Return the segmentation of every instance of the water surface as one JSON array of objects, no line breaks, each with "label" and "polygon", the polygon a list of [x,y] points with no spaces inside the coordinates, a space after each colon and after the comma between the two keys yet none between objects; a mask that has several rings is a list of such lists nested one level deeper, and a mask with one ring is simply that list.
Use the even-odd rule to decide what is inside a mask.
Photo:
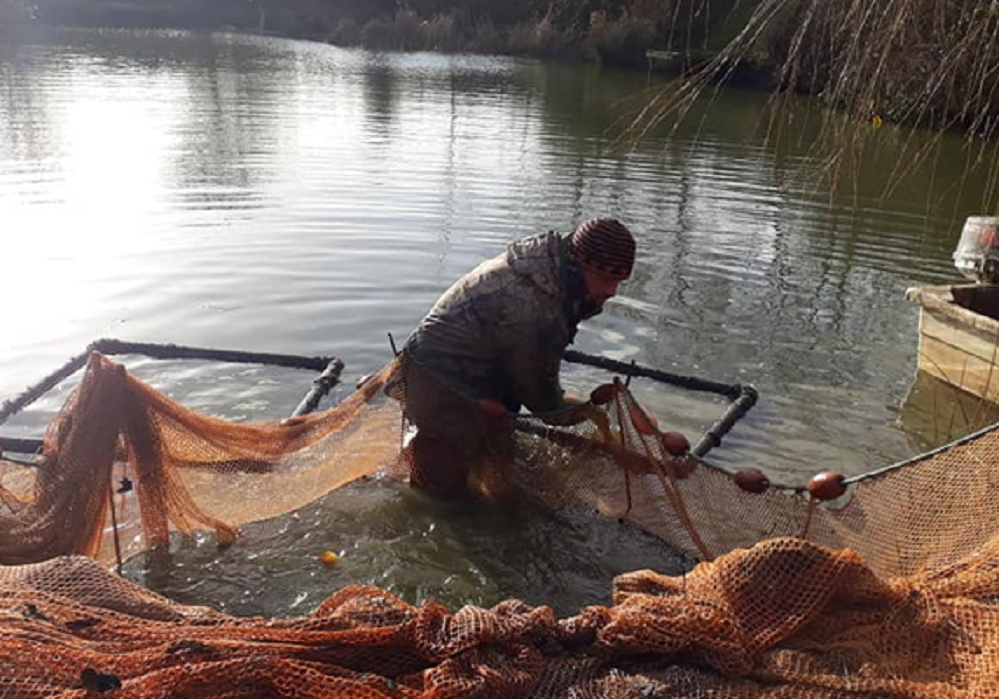
[{"label": "water surface", "polygon": [[[651,80],[643,74],[497,57],[370,53],[299,41],[220,34],[67,31],[9,40],[0,48],[0,224],[5,295],[0,353],[0,397],[11,397],[98,337],[343,357],[348,385],[390,358],[388,332],[400,342],[452,280],[520,235],[571,226],[593,214],[617,215],[635,230],[641,251],[634,276],[603,315],[580,329],[577,349],[722,381],[754,383],[763,399],[711,458],[730,466],[757,465],[779,480],[800,482],[828,467],[854,475],[910,456],[944,439],[932,418],[906,423],[903,407],[916,362],[917,310],[902,297],[907,286],[956,282],[950,258],[964,216],[979,212],[980,198],[962,141],[945,139],[932,159],[911,168],[903,157],[928,142],[889,128],[872,131],[860,165],[833,190],[816,177],[818,116],[803,109],[784,142],[766,139],[765,95],[723,90],[673,132],[665,125],[634,145],[621,132]],[[143,560],[132,573],[188,601],[215,603],[243,613],[308,612],[331,586],[364,580],[398,589],[411,600],[428,596],[488,603],[512,594],[538,601],[550,592],[568,606],[606,600],[609,576],[629,568],[672,566],[662,548],[608,523],[525,514],[446,512],[402,487],[360,484],[309,514],[310,530],[269,522],[223,557],[195,543],[178,545],[179,573],[161,576]],[[185,403],[231,419],[250,420],[286,415],[313,378],[291,370],[132,359],[130,368]],[[722,401],[645,386],[639,391],[665,424],[695,435],[720,414]],[[3,428],[5,434],[35,437],[71,387],[70,382]],[[318,550],[345,550],[344,567],[334,574],[314,565]],[[565,382],[584,392],[601,376],[572,369]],[[884,187],[898,168],[908,173],[889,194]]]}]

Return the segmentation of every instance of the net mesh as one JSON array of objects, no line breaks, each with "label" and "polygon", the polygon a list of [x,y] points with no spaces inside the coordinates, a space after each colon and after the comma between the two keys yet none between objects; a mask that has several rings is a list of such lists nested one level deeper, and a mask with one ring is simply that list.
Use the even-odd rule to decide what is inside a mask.
[{"label": "net mesh", "polygon": [[165,543],[171,533],[214,528],[222,544],[233,542],[241,524],[291,511],[347,483],[377,473],[404,474],[408,468],[400,403],[406,388],[399,362],[394,361],[333,410],[288,420],[241,426],[187,411],[95,353],[80,386],[49,428],[39,466],[0,465],[0,697],[82,697],[107,692],[116,697],[756,697],[999,697],[999,503],[993,492],[999,477],[999,431],[989,430],[917,461],[860,479],[828,502],[829,488],[778,488],[739,473],[736,477],[677,450],[620,382],[584,407],[588,419],[572,427],[552,427],[535,419],[485,414],[482,425],[511,435],[509,459],[484,458],[474,477],[482,493],[532,498],[547,508],[586,507],[634,523],[699,562],[687,575],[671,577],[640,570],[613,580],[613,602],[558,620],[551,608],[510,600],[488,609],[469,606],[453,611],[431,601],[415,607],[378,588],[354,585],[334,593],[310,616],[287,619],[241,618],[172,602],[109,573],[107,563]]}]

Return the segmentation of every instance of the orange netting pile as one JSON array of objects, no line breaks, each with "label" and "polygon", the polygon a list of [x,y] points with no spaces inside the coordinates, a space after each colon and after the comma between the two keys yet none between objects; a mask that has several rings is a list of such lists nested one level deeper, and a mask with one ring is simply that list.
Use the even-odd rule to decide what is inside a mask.
[{"label": "orange netting pile", "polygon": [[416,608],[380,589],[355,585],[332,594],[311,616],[292,619],[237,618],[206,608],[181,606],[114,576],[100,562],[166,543],[170,532],[212,528],[224,544],[236,538],[239,525],[296,509],[357,478],[384,470],[397,473],[404,456],[399,403],[398,365],[391,364],[338,407],[324,413],[256,425],[236,425],[185,410],[96,354],[80,387],[47,433],[44,455],[36,469],[0,462],[0,466],[0,697],[522,697],[999,697],[999,430],[987,431],[922,459],[846,484],[834,481],[813,489],[824,501],[802,489],[769,487],[752,473],[733,475],[677,451],[620,383],[592,408],[590,420],[573,428],[549,427],[531,419],[500,418],[513,432],[513,459],[483,464],[478,480],[489,493],[511,488],[552,508],[588,506],[643,527],[701,563],[685,576],[670,577],[644,570],[616,578],[612,606],[588,608],[559,620],[550,609],[510,600],[487,610],[469,606],[452,612],[430,601]]}]

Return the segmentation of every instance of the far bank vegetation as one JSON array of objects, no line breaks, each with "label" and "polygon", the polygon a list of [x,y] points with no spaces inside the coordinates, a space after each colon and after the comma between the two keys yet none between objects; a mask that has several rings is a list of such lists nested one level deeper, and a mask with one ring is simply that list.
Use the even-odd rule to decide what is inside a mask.
[{"label": "far bank vegetation", "polygon": [[645,68],[647,49],[702,50],[708,37],[722,26],[741,0],[222,0],[0,0],[0,18],[17,14],[48,25],[75,26],[212,29],[225,28],[318,39],[344,46],[359,46],[376,50],[424,50],[504,54],[580,60],[595,60],[610,65]]},{"label": "far bank vegetation", "polygon": [[[221,29],[281,34],[379,50],[473,52],[598,61],[607,65],[646,68],[648,49],[677,57],[676,68],[688,73],[687,94],[724,79],[748,80],[783,94],[807,93],[861,121],[917,124],[941,131],[958,130],[976,137],[994,136],[999,120],[999,0],[0,0],[0,25],[13,26],[18,22],[68,26]],[[668,109],[674,96],[649,108],[650,119]]]}]

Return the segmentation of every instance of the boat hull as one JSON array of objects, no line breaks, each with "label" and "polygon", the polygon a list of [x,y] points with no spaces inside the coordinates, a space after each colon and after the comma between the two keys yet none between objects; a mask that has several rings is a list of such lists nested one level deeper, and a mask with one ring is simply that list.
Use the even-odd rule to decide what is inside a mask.
[{"label": "boat hull", "polygon": [[918,369],[972,395],[993,403],[999,403],[999,308],[999,285],[975,285],[917,287],[908,290],[905,297],[920,305]]}]

